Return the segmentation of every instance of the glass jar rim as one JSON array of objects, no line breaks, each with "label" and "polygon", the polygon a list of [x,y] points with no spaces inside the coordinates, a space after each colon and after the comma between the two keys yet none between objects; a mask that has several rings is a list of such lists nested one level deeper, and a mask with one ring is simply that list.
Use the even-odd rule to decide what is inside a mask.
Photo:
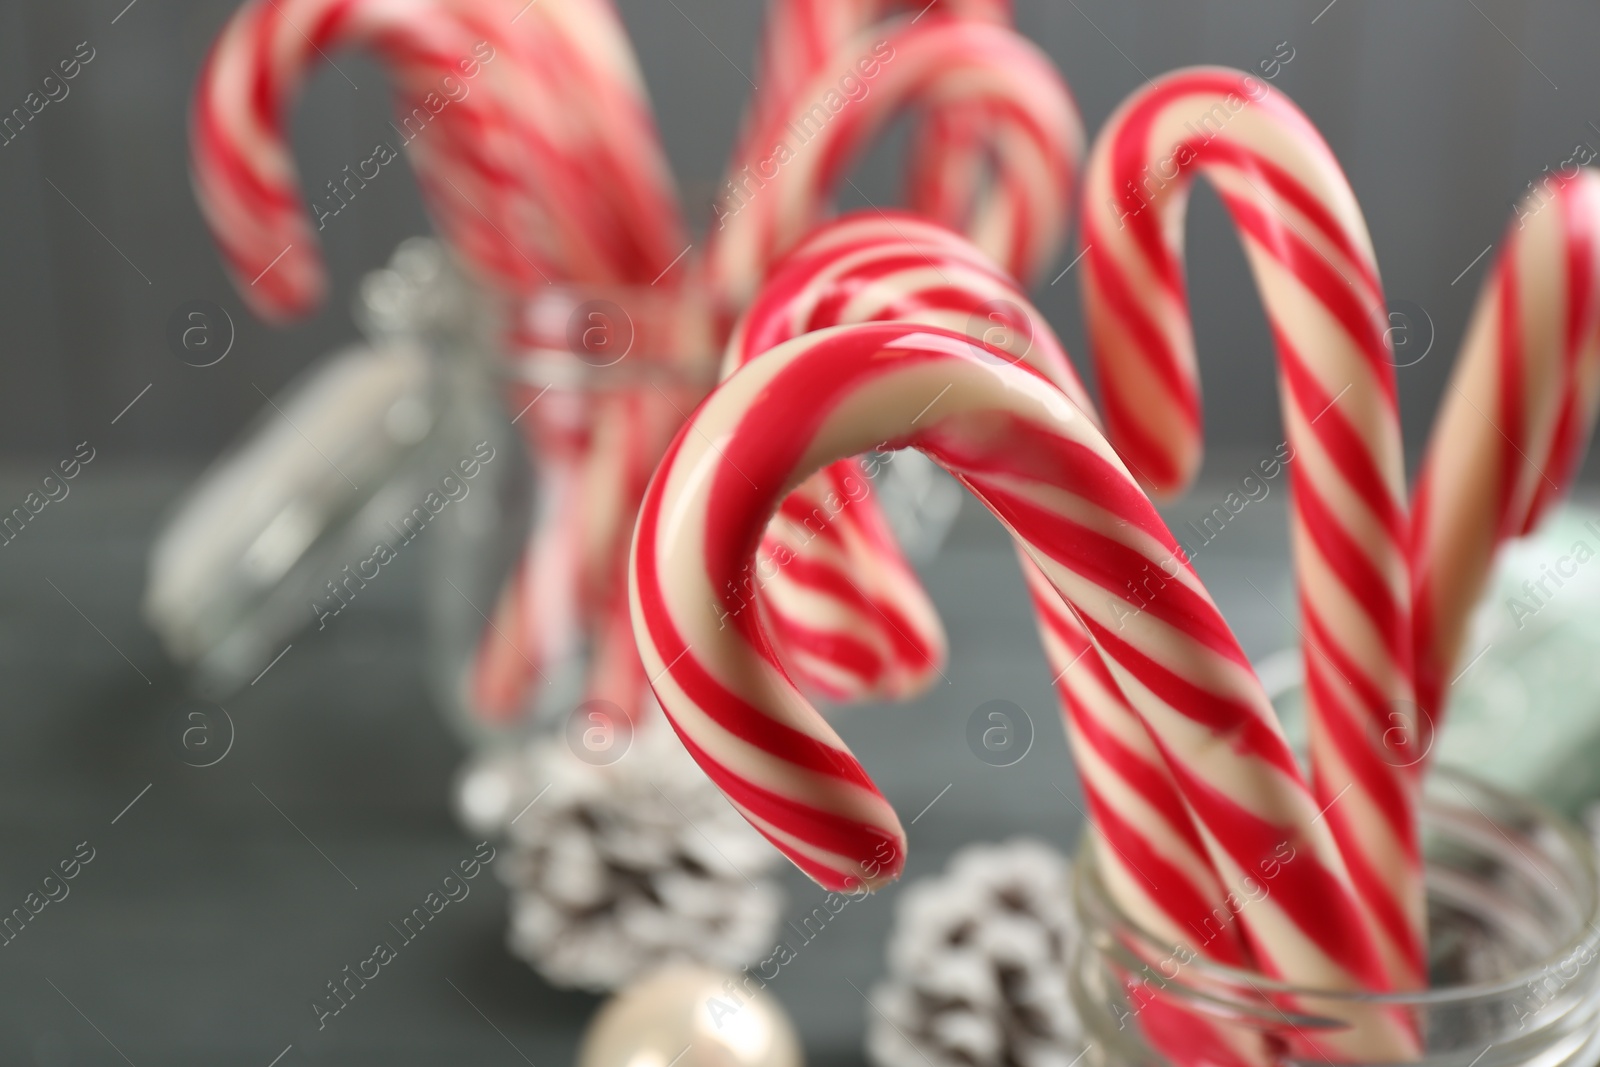
[{"label": "glass jar rim", "polygon": [[[1225,965],[1195,955],[1187,964],[1200,978],[1252,987],[1259,995],[1314,999],[1323,1003],[1384,1007],[1434,1007],[1463,1004],[1506,996],[1546,976],[1551,967],[1571,958],[1587,945],[1592,955],[1600,957],[1600,859],[1595,846],[1571,821],[1539,802],[1504,791],[1461,769],[1438,766],[1429,769],[1429,776],[1457,787],[1467,786],[1558,837],[1582,870],[1580,918],[1574,931],[1538,961],[1503,979],[1395,992],[1320,989],[1286,983],[1251,970]],[[1073,867],[1073,897],[1080,910],[1086,900],[1092,900],[1095,913],[1109,918],[1117,930],[1157,954],[1181,949],[1147,929],[1118,906],[1100,877],[1090,838],[1085,835]],[[1129,953],[1130,960],[1140,966],[1146,962]]]},{"label": "glass jar rim", "polygon": [[[716,384],[721,359],[712,340],[710,298],[705,286],[690,282],[659,285],[567,282],[553,282],[507,298],[502,306],[508,325],[496,370],[502,378],[529,386],[592,392],[637,389],[654,385],[705,390]],[[585,351],[590,326],[602,329],[608,344],[616,332],[624,337],[620,354],[603,351]]]}]

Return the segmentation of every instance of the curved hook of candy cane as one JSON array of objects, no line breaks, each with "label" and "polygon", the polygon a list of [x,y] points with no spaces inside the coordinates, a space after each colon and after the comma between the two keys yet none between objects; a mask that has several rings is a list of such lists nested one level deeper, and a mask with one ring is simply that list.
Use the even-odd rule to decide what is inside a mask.
[{"label": "curved hook of candy cane", "polygon": [[[331,51],[355,45],[374,49],[388,64],[401,114],[398,139],[406,144],[429,209],[450,244],[483,277],[514,290],[566,273],[582,274],[590,252],[574,228],[588,223],[580,169],[563,155],[538,116],[553,112],[558,89],[535,76],[539,68],[523,54],[531,44],[505,36],[486,40],[436,0],[249,0],[228,21],[203,65],[191,118],[191,168],[197,199],[242,297],[267,319],[289,319],[315,308],[327,283],[315,233],[339,208],[321,208],[316,228],[300,198],[299,181],[285,133],[285,111],[310,69]],[[378,172],[359,165],[328,182],[328,204],[342,204]],[[387,141],[364,164],[380,168],[396,157]]]},{"label": "curved hook of candy cane", "polygon": [[1007,189],[1009,229],[993,238],[1004,243],[995,257],[1019,276],[1029,276],[1052,258],[1064,226],[1082,140],[1081,122],[1071,97],[1048,57],[1019,35],[998,26],[928,16],[920,21],[888,23],[854,39],[826,69],[871,69],[859,95],[850,100],[839,91],[837,75],[818,75],[796,97],[796,109],[773,115],[751,134],[752,143],[770,145],[767,156],[736,176],[717,208],[718,221],[706,256],[711,288],[720,309],[737,309],[751,297],[768,263],[796,243],[824,215],[835,189],[864,145],[905,107],[982,106],[992,109],[997,183]]},{"label": "curved hook of candy cane", "polygon": [[[728,172],[736,176],[744,165],[765,158],[773,146],[750,139],[777,112],[785,122],[792,118],[796,100],[809,81],[839,59],[841,47],[874,25],[901,13],[921,16],[925,4],[896,0],[776,0],[768,6],[758,57],[756,79],[763,89],[751,97],[739,145]],[[918,213],[955,224],[969,217],[980,197],[982,176],[986,168],[989,132],[983,108],[947,107],[921,113],[917,118],[908,162],[908,202]],[[1012,24],[1011,0],[944,0],[938,12],[940,16],[1007,26]],[[840,70],[834,75],[858,77],[859,71]]]},{"label": "curved hook of candy cane", "polygon": [[1048,320],[1034,307],[1018,282],[972,241],[946,225],[908,211],[875,209],[850,213],[817,228],[776,264],[734,331],[723,360],[722,377],[783,341],[821,327],[890,320],[909,321],[970,333],[1040,370],[1092,418],[1093,406]]},{"label": "curved hook of candy cane", "polygon": [[[404,143],[431,214],[452,247],[485,281],[514,292],[557,278],[651,280],[682,251],[682,224],[636,71],[610,54],[600,39],[576,46],[574,31],[616,39],[621,31],[600,2],[562,8],[571,18],[547,20],[541,12],[518,27],[489,15],[511,10],[434,0],[250,0],[225,26],[203,68],[190,125],[195,192],[241,294],[265,318],[290,318],[316,307],[326,283],[315,234],[396,152],[384,141],[371,158],[331,180],[312,227],[285,135],[285,111],[311,66],[339,48],[364,45],[382,56],[394,78],[398,107],[397,142]],[[589,107],[606,107],[606,124],[574,121],[574,93]]]},{"label": "curved hook of candy cane", "polygon": [[[1005,207],[1004,187],[989,188],[983,180],[988,169],[990,124],[988,110],[979,105],[943,107],[925,111],[916,118],[908,154],[906,199],[909,206],[917,213],[975,233],[1005,229],[995,214]],[[836,0],[778,0],[769,7],[758,65],[761,92],[752,98],[744,129],[754,132],[776,110],[791,118],[796,97],[810,79],[836,61],[841,47],[873,25],[900,13],[922,16],[924,5],[903,0],[871,0],[841,3]],[[945,0],[937,14],[945,17],[1011,27],[1013,14],[1011,0]],[[744,163],[764,158],[771,145],[743,141],[728,172],[736,175]],[[994,217],[983,221],[985,209]]]},{"label": "curved hook of candy cane", "polygon": [[1247,660],[1192,568],[1181,564],[1165,596],[1140,606],[1127,589],[1146,567],[1182,557],[1175,541],[1104,438],[1055,386],[1005,354],[947,330],[893,323],[832,328],[789,341],[742,368],[713,392],[674,441],[647,492],[634,541],[630,585],[635,634],[658,700],[693,757],[749,821],[816,881],[830,889],[874,888],[899,875],[906,845],[898,818],[858,762],[783,671],[756,612],[724,625],[726,585],[749,566],[769,518],[792,487],[822,466],[884,442],[922,450],[949,470],[1000,518],[1087,627],[1100,655],[1160,749],[1224,884],[1235,885],[1283,846],[1295,850],[1266,895],[1236,917],[1266,973],[1326,988],[1385,988],[1387,979],[1342,861]]},{"label": "curved hook of candy cane", "polygon": [[[872,479],[857,459],[838,462],[801,485],[789,496],[763,540],[755,587],[739,599],[761,601],[787,665],[807,689],[836,700],[905,699],[920,693],[941,675],[948,647],[936,610],[895,542],[871,489]],[[1090,404],[1053,332],[1012,281],[968,241],[943,227],[904,212],[862,212],[825,225],[783,259],[736,327],[724,361],[723,377],[778,343],[818,328],[871,321],[910,321],[968,332],[976,327],[1049,374],[1087,411]]]},{"label": "curved hook of candy cane", "polygon": [[[1531,531],[1553,503],[1565,495],[1593,428],[1600,389],[1600,173],[1587,169],[1547,179],[1517,205],[1495,262],[1482,287],[1430,437],[1413,502],[1413,580],[1417,699],[1434,731],[1447,709],[1450,676],[1459,666],[1470,616],[1486,585],[1495,554],[1503,542]],[[1530,583],[1534,603],[1541,603],[1541,591]]]},{"label": "curved hook of candy cane", "polygon": [[[1199,173],[1209,178],[1239,231],[1276,341],[1292,483],[1292,531],[1303,624],[1314,786],[1366,906],[1384,935],[1385,959],[1401,985],[1419,985],[1424,979],[1424,910],[1414,776],[1405,770],[1416,734],[1411,676],[1407,504],[1387,312],[1369,237],[1358,204],[1332,152],[1309,121],[1288,99],[1249,74],[1203,67],[1164,76],[1123,103],[1097,137],[1085,174],[1083,286],[1087,319],[1112,441],[1146,485],[1165,492],[1182,487],[1198,467],[1201,446],[1196,361],[1184,286],[1182,221],[1188,186]],[[1232,498],[1218,507],[1224,527],[1236,507]]]}]

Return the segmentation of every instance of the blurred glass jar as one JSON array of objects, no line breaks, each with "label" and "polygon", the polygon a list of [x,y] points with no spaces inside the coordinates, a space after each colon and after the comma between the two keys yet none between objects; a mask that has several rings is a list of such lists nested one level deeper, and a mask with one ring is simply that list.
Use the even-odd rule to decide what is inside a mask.
[{"label": "blurred glass jar", "polygon": [[[480,498],[452,511],[440,531],[430,591],[431,672],[441,704],[473,741],[511,741],[568,719],[604,694],[626,704],[629,693],[608,694],[615,677],[631,683],[629,672],[606,654],[634,656],[626,602],[626,563],[639,499],[673,435],[716,381],[721,359],[704,294],[692,288],[571,286],[545,285],[514,308],[505,340],[490,357],[507,412],[532,466],[531,492]],[[922,454],[908,451],[886,466],[875,487],[886,518],[912,562],[926,562],[936,553],[957,514],[963,492]],[[601,717],[612,723],[630,714],[610,702]]]},{"label": "blurred glass jar", "polygon": [[479,344],[474,339],[478,300],[435,241],[419,238],[400,244],[387,267],[365,277],[354,312],[369,340],[320,359],[273,399],[249,428],[200,476],[169,512],[151,549],[143,612],[200,694],[217,699],[248,683],[306,627],[342,610],[342,602],[368,581],[358,573],[409,501],[424,499],[430,475],[469,441],[508,439],[496,414]]},{"label": "blurred glass jar", "polygon": [[705,301],[688,288],[546,285],[499,312],[493,336],[481,336],[498,414],[513,450],[527,458],[516,485],[496,479],[493,493],[475,494],[441,516],[431,551],[428,595],[429,667],[436,698],[455,724],[473,741],[513,741],[572,711],[594,691],[601,642],[625,639],[606,624],[626,615],[626,552],[640,495],[673,434],[715,381],[717,363]]},{"label": "blurred glass jar", "polygon": [[[353,313],[368,341],[322,358],[268,404],[254,424],[182,495],[158,533],[149,563],[144,613],[201,694],[217,700],[251,682],[302,630],[326,628],[396,558],[417,553],[425,563],[426,669],[434,697],[468,740],[515,740],[576,708],[622,668],[596,653],[632,654],[625,613],[606,608],[625,592],[626,550],[639,497],[672,435],[714,383],[720,360],[703,296],[693,288],[544,286],[516,302],[489,297],[464,277],[438,241],[416,237],[399,245],[387,266],[364,277]],[[877,487],[888,519],[913,561],[931,558],[956,514],[962,491],[918,453],[889,464]],[[549,550],[531,566],[520,566],[534,534]],[[520,610],[507,601],[507,590],[526,597]]]},{"label": "blurred glass jar", "polygon": [[[1092,847],[1085,844],[1076,867],[1075,904],[1083,934],[1070,977],[1075,1005],[1084,1024],[1086,1062],[1101,1067],[1163,1067],[1169,1061],[1147,1044],[1138,1021],[1144,1011],[1172,1026],[1191,1014],[1238,1042],[1264,1041],[1276,1062],[1399,1063],[1436,1067],[1588,1067],[1600,1060],[1600,901],[1595,847],[1560,815],[1460,773],[1438,768],[1428,778],[1422,812],[1431,989],[1412,993],[1364,994],[1297,988],[1198,958],[1192,946],[1168,946],[1121,911],[1100,880]],[[1381,1016],[1416,1036],[1416,1049],[1389,1057],[1343,1058],[1333,1046],[1352,1021]],[[1218,931],[1237,918],[1229,906],[1218,906]],[[1270,875],[1257,886],[1270,897]],[[1252,892],[1241,909],[1265,897]],[[1321,1054],[1306,1048],[1314,1034]]]}]

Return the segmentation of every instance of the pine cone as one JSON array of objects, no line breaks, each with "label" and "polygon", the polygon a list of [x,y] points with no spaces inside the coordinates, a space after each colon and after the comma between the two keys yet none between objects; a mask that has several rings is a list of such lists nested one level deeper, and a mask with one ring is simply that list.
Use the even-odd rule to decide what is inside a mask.
[{"label": "pine cone", "polygon": [[867,1048],[870,1058],[881,1067],[1066,1067],[1082,1049],[1080,1027],[1068,995],[1067,966],[1076,935],[1070,908],[1070,862],[1055,849],[1036,840],[1018,839],[1004,844],[971,846],[956,854],[943,876],[923,880],[908,888],[900,899],[888,950],[889,977],[875,988],[869,1026]]},{"label": "pine cone", "polygon": [[457,793],[462,820],[476,832],[507,838],[506,854],[494,867],[513,893],[508,947],[552,983],[598,991],[614,989],[668,961],[686,961],[735,970],[760,958],[773,944],[782,900],[774,881],[759,876],[771,868],[777,855],[704,776],[663,721],[656,720],[637,733],[631,750],[613,766],[593,766],[576,758],[561,738],[537,739],[520,752],[479,758],[465,772]]}]

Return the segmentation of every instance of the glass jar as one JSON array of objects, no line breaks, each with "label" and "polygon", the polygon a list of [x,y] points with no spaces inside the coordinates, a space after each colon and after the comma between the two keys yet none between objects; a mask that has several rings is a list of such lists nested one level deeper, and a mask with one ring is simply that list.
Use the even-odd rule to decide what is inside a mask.
[{"label": "glass jar", "polygon": [[[1191,958],[1192,950],[1163,944],[1132,921],[1106,893],[1087,840],[1077,865],[1073,898],[1084,934],[1071,968],[1072,995],[1085,1028],[1085,1064],[1157,1066],[1170,1062],[1148,1044],[1138,1025],[1139,1013],[1154,1003],[1207,1018],[1209,1025],[1277,1051],[1273,1059],[1297,1062],[1402,1062],[1443,1067],[1588,1067],[1600,1060],[1600,901],[1595,848],[1583,834],[1555,813],[1458,772],[1435,768],[1428,779],[1421,815],[1428,915],[1430,989],[1411,993],[1361,994],[1297,988],[1200,959],[1176,967],[1159,962]],[[1351,1019],[1374,1018],[1377,1012],[1398,1020],[1416,1036],[1416,1051],[1387,1058],[1343,1059],[1327,1050]],[[1305,1054],[1308,1033],[1321,1035],[1320,1052]]]},{"label": "glass jar", "polygon": [[[198,692],[217,701],[249,684],[304,632],[328,629],[398,559],[424,556],[429,679],[435,699],[469,742],[518,738],[578,706],[615,663],[594,663],[591,630],[559,607],[536,620],[558,638],[527,672],[535,681],[513,705],[486,709],[472,682],[485,644],[519,640],[499,622],[503,593],[533,530],[553,528],[578,515],[586,571],[584,597],[592,601],[620,590],[637,499],[670,437],[716,380],[721,354],[703,292],[685,285],[622,287],[545,285],[514,301],[490,295],[472,282],[438,241],[420,237],[403,240],[385,266],[364,276],[352,310],[365,342],[324,357],[264,407],[259,419],[187,491],[167,516],[151,554],[143,611]],[[964,493],[926,459],[913,451],[887,466],[876,487],[886,517],[913,562],[932,558],[954,518]],[[632,463],[611,462],[624,435],[633,433]]]},{"label": "glass jar", "polygon": [[[716,381],[722,357],[705,293],[691,286],[618,287],[547,285],[497,312],[494,331],[479,331],[502,396],[502,423],[514,423],[513,448],[526,454],[503,465],[494,486],[441,517],[428,596],[435,696],[457,726],[475,743],[508,743],[573,717],[608,688],[608,674],[631,684],[626,666],[597,660],[597,614],[626,589],[626,556],[639,500],[658,460],[683,422]],[[874,486],[886,519],[912,562],[925,562],[938,550],[959,509],[963,491],[919,452],[902,452]],[[576,524],[564,551],[552,551],[541,569],[526,554],[532,542],[559,543],[564,524]],[[532,617],[508,609],[508,592],[517,583],[543,599]],[[542,652],[517,650],[530,628],[542,629]],[[631,714],[609,703],[600,716],[609,723]],[[608,638],[617,654],[631,654],[631,630],[626,640]]]},{"label": "glass jar", "polygon": [[255,420],[173,505],[154,539],[142,611],[198,694],[217,701],[253,682],[303,631],[327,629],[350,601],[371,599],[365,590],[402,550],[393,529],[429,493],[468,443],[493,437],[505,421],[491,405],[472,332],[477,298],[439,244],[428,238],[413,238],[399,244],[388,265],[365,276],[353,311],[366,340],[323,356],[266,404]]},{"label": "glass jar", "polygon": [[599,639],[625,593],[627,548],[639,499],[658,459],[685,418],[715,382],[718,363],[706,302],[697,290],[681,286],[586,286],[550,284],[512,301],[489,305],[474,335],[490,370],[497,420],[512,455],[480,492],[440,516],[428,581],[429,670],[437,700],[449,718],[473,743],[511,743],[571,714],[594,691]]}]

